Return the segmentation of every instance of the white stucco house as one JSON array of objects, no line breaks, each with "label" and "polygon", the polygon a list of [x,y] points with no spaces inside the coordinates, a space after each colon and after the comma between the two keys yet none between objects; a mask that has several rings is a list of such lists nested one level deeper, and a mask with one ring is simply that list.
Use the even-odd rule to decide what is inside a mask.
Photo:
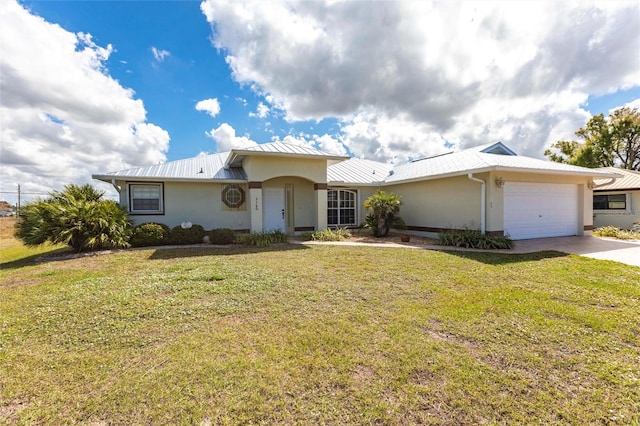
[{"label": "white stucco house", "polygon": [[620,175],[618,179],[594,179],[593,207],[594,223],[594,227],[614,226],[621,229],[633,229],[634,225],[640,225],[640,171],[635,171],[616,168],[602,168],[597,170],[599,170]]},{"label": "white stucco house", "polygon": [[256,232],[277,229],[290,233],[317,230],[335,226],[356,227],[361,225],[367,213],[362,203],[379,188],[402,196],[401,215],[407,224],[409,233],[431,236],[448,229],[471,227],[493,234],[507,234],[516,239],[590,234],[593,228],[593,179],[609,179],[619,176],[609,171],[590,169],[520,156],[500,142],[396,165],[335,155],[307,147],[276,142],[161,164],[93,175],[95,179],[110,183],[119,191],[121,204],[129,213],[134,223],[161,222],[173,227],[187,221],[209,229],[222,228]]}]

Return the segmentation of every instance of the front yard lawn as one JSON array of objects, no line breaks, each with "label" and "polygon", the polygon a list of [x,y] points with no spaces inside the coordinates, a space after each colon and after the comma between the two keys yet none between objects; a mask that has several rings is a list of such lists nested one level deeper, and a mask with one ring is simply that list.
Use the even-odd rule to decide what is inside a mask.
[{"label": "front yard lawn", "polygon": [[138,250],[98,256],[39,263],[5,261],[0,272],[0,423],[17,424],[430,424],[637,424],[640,420],[640,268],[551,252],[526,255],[442,252],[397,248],[281,245],[264,248]]}]

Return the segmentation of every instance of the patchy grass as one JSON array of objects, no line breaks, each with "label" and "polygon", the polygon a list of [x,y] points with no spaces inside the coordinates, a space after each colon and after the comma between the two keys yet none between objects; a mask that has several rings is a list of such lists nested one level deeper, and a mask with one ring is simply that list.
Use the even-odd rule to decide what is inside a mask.
[{"label": "patchy grass", "polygon": [[481,424],[633,424],[640,421],[640,268],[551,252],[526,255],[446,252],[368,247],[278,245],[266,248],[247,247],[125,251],[114,254],[3,268],[0,273],[0,422],[11,424]]},{"label": "patchy grass", "polygon": [[34,263],[36,259],[43,255],[71,251],[66,245],[58,245],[46,244],[36,247],[27,247],[13,237],[14,233],[16,218],[7,217],[5,218],[0,218],[0,268],[4,269],[27,265]]}]

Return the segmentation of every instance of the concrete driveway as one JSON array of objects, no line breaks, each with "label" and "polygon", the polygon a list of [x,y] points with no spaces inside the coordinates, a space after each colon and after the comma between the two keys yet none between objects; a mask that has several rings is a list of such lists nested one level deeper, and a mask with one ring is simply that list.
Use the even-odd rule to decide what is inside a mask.
[{"label": "concrete driveway", "polygon": [[515,242],[515,248],[510,252],[515,253],[527,253],[548,250],[552,250],[584,256],[604,260],[611,260],[626,264],[640,267],[640,241],[627,241],[585,236],[573,236],[571,237],[543,238],[543,239],[520,240]]}]

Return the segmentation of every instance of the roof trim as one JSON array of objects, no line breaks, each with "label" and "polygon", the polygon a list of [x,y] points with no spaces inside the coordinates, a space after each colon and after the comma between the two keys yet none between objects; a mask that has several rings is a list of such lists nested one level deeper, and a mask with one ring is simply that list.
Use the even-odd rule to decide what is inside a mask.
[{"label": "roof trim", "polygon": [[[230,153],[225,162],[225,167],[236,167],[240,166],[245,158],[249,156],[265,156],[270,157],[293,158],[322,159],[326,160],[345,161],[352,157],[332,154],[322,152],[313,148],[301,147],[297,145],[289,144],[281,142],[275,142],[270,144],[262,144],[258,146],[263,148],[268,146],[282,148],[292,147],[292,152],[278,151],[279,150],[269,151],[249,148],[239,149],[233,149]],[[301,148],[308,150],[310,152],[294,152]]]},{"label": "roof trim", "polygon": [[162,177],[156,176],[152,177],[138,176],[103,175],[93,174],[91,178],[109,183],[113,181],[136,182],[180,182],[203,183],[247,183],[248,179],[225,179],[203,178],[186,178]]},{"label": "roof trim", "polygon": [[629,188],[609,189],[594,189],[593,192],[623,192],[640,191],[640,187],[637,187],[633,188]]},{"label": "roof trim", "polygon": [[[604,177],[615,177],[614,175],[610,174],[605,175],[586,172],[567,170],[552,170],[529,168],[515,167],[495,166],[493,165],[474,169],[461,170],[453,172],[412,178],[388,182],[389,181],[381,182],[380,185],[386,186],[431,180],[454,177],[467,175],[469,173],[502,172],[530,173],[548,175],[559,175],[576,176],[591,177],[595,176]],[[596,169],[588,169],[592,171]]]}]

